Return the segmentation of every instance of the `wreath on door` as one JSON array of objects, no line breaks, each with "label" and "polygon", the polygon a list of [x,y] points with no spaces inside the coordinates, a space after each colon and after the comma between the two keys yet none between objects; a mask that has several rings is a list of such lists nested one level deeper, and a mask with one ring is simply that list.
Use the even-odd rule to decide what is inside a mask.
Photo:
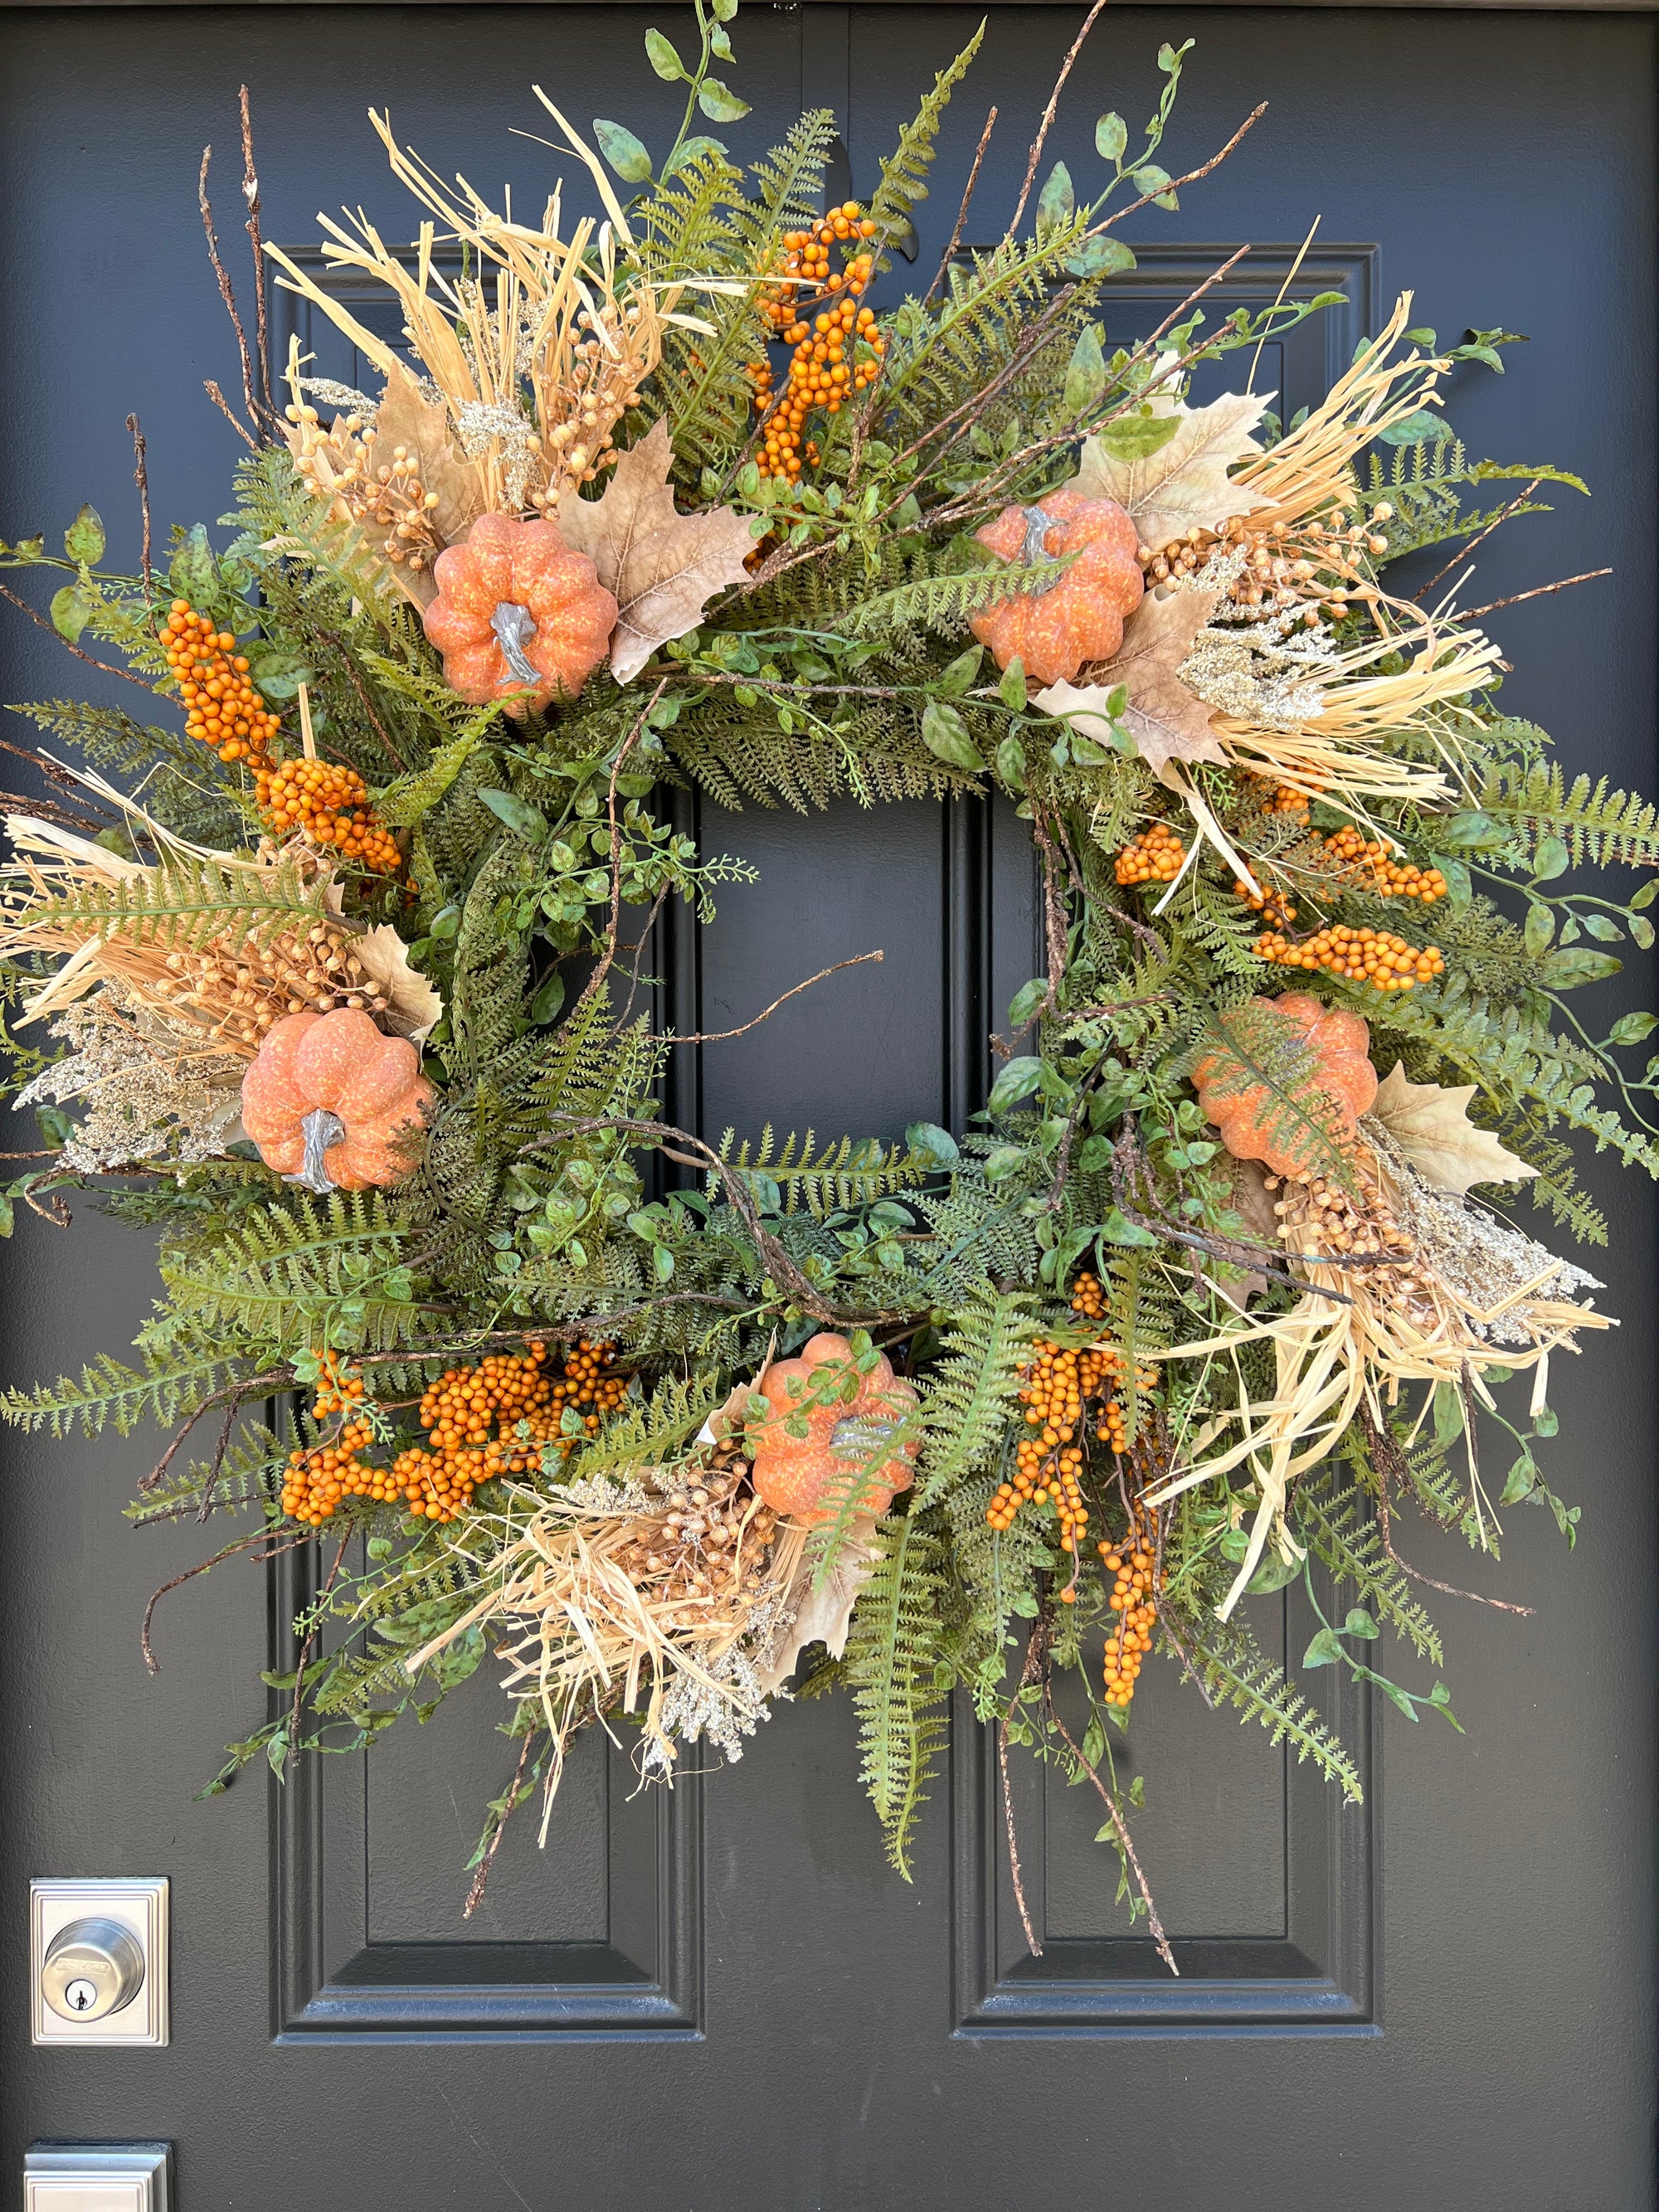
[{"label": "wreath on door", "polygon": [[[600,120],[589,143],[537,91],[600,212],[504,216],[375,130],[422,215],[413,251],[392,252],[366,218],[325,227],[325,260],[396,299],[407,342],[389,345],[260,233],[258,183],[242,103],[252,252],[356,344],[374,389],[332,383],[240,322],[201,178],[206,238],[240,348],[243,445],[227,541],[197,526],[153,548],[143,432],[139,573],[114,574],[94,509],[0,559],[64,577],[46,611],[5,594],[146,703],[32,705],[50,797],[14,814],[1,922],[15,1104],[35,1109],[43,1146],[6,1198],[61,1222],[69,1188],[159,1235],[163,1296],[127,1363],[4,1401],[21,1425],[173,1431],[131,1511],[137,1523],[240,1518],[211,1561],[316,1547],[315,1588],[267,1715],[226,1767],[370,1741],[488,1663],[502,1681],[507,1777],[480,1839],[470,1911],[514,1807],[553,1791],[579,1729],[632,1739],[641,1774],[669,1780],[694,1744],[737,1756],[775,1698],[846,1687],[859,1710],[862,1776],[902,1873],[951,1698],[1100,1795],[1130,1901],[1174,1966],[1130,1833],[1126,1729],[1152,1654],[1358,1797],[1359,1771],[1304,1691],[1254,1640],[1251,1598],[1301,1578],[1321,1621],[1302,1668],[1346,1668],[1405,1710],[1455,1721],[1420,1574],[1395,1545],[1403,1505],[1492,1551],[1502,1511],[1535,1500],[1575,1532],[1544,1468],[1551,1358],[1602,1327],[1593,1277],[1515,1216],[1517,1197],[1583,1241],[1605,1231],[1573,1178],[1569,1132],[1659,1171],[1647,1076],[1620,1061],[1656,1017],[1626,1012],[1596,1042],[1565,995],[1613,975],[1659,885],[1593,896],[1569,869],[1659,864],[1654,809],[1553,766],[1546,734],[1497,703],[1500,651],[1462,605],[1474,547],[1568,474],[1470,459],[1438,410],[1455,368],[1501,368],[1502,330],[1444,345],[1400,302],[1317,408],[1283,421],[1255,380],[1263,348],[1331,297],[1206,318],[1217,270],[1138,345],[1113,349],[1099,320],[1131,215],[1170,208],[1239,141],[1177,178],[1158,160],[1188,49],[1166,46],[1146,131],[1102,116],[1094,177],[1039,171],[1073,45],[997,242],[963,247],[990,122],[933,282],[900,303],[880,295],[978,37],[939,76],[865,203],[822,204],[833,118],[813,112],[747,168],[703,131],[747,112],[721,77],[737,0],[696,0],[696,57],[648,32],[651,66],[685,90],[684,123],[666,150]],[[712,1141],[664,1121],[657,1098],[674,1042],[643,1010],[655,917],[673,899],[706,920],[742,862],[699,852],[651,796],[678,784],[726,805],[1007,799],[1030,824],[1041,876],[1042,969],[1014,999],[986,1106],[964,1131]],[[1476,1416],[1515,1439],[1506,1471],[1475,1451]],[[1197,404],[1193,372],[1219,362],[1227,388]],[[302,1392],[286,1426],[254,1416]]]}]

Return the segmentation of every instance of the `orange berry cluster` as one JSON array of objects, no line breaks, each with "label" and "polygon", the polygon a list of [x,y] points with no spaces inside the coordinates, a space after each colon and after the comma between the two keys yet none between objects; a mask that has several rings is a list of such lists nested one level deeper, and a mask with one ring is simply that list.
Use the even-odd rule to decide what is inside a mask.
[{"label": "orange berry cluster", "polygon": [[223,762],[248,761],[256,770],[270,769],[267,745],[281,724],[249,679],[250,660],[234,653],[238,640],[182,599],[175,599],[160,635],[169,672],[175,678],[185,711],[186,733],[215,749]]},{"label": "orange berry cluster", "polygon": [[363,1399],[365,1386],[361,1374],[345,1367],[337,1355],[324,1348],[315,1354],[321,1374],[312,1407],[313,1419],[320,1420],[337,1413],[349,1413]]},{"label": "orange berry cluster", "polygon": [[[292,1452],[282,1495],[283,1512],[314,1528],[333,1516],[344,1498],[366,1498],[374,1504],[402,1504],[415,1516],[447,1524],[469,1509],[474,1491],[485,1481],[538,1468],[544,1444],[568,1454],[577,1439],[562,1434],[564,1410],[574,1409],[590,1435],[625,1398],[626,1379],[606,1372],[615,1356],[613,1345],[584,1340],[566,1356],[560,1376],[547,1372],[548,1346],[532,1342],[522,1355],[490,1355],[475,1367],[451,1369],[422,1395],[419,1418],[435,1449],[410,1446],[398,1453],[389,1468],[371,1465],[359,1456],[373,1440],[368,1422],[349,1419],[331,1443]],[[324,1373],[313,1407],[313,1419],[350,1412],[364,1395],[361,1377],[345,1371],[326,1353],[318,1355]]]},{"label": "orange berry cluster", "polygon": [[[290,1455],[280,1498],[283,1514],[315,1528],[333,1516],[343,1496],[362,1493],[381,1477],[357,1456],[373,1440],[373,1430],[368,1421],[346,1419],[331,1442],[312,1449],[296,1448]],[[315,1354],[320,1371],[312,1407],[313,1419],[320,1421],[337,1413],[349,1413],[361,1401],[365,1392],[362,1376],[343,1366],[337,1355],[325,1350]]]},{"label": "orange berry cluster", "polygon": [[1173,881],[1187,860],[1183,842],[1168,824],[1158,820],[1134,837],[1117,854],[1115,870],[1116,882],[1121,887]]},{"label": "orange berry cluster", "polygon": [[[801,473],[804,425],[808,413],[818,407],[838,413],[845,400],[875,380],[886,347],[872,310],[857,305],[873,275],[873,254],[855,252],[841,272],[830,269],[831,248],[875,236],[876,226],[854,201],[832,208],[813,229],[784,233],[782,259],[775,274],[794,281],[776,283],[761,295],[761,311],[780,338],[793,347],[785,393],[769,420],[758,462],[762,475],[796,478]],[[774,404],[775,377],[771,362],[763,356],[748,365],[757,412],[764,416]],[[811,307],[826,300],[830,302],[808,323]],[[809,443],[807,459],[816,457]]]},{"label": "orange berry cluster", "polygon": [[335,848],[344,856],[376,872],[394,873],[403,860],[393,836],[371,810],[363,778],[347,766],[301,757],[285,762],[275,770],[256,776],[261,810],[276,836],[300,831],[313,843]]},{"label": "orange berry cluster", "polygon": [[477,1486],[498,1477],[527,1473],[540,1466],[542,1448],[550,1443],[568,1455],[576,1440],[562,1433],[566,1407],[577,1411],[587,1434],[597,1432],[603,1416],[619,1408],[626,1395],[626,1379],[605,1372],[615,1357],[613,1346],[584,1340],[566,1356],[562,1376],[547,1373],[548,1347],[532,1342],[523,1355],[490,1355],[472,1368],[450,1369],[422,1398],[419,1418],[435,1449],[411,1447],[400,1453],[392,1469],[417,1514],[444,1522],[465,1510]]},{"label": "orange berry cluster", "polygon": [[1272,887],[1259,892],[1253,891],[1243,879],[1236,879],[1233,886],[1235,896],[1254,911],[1261,914],[1268,923],[1279,929],[1286,928],[1297,917],[1297,910],[1283,890]]},{"label": "orange berry cluster", "polygon": [[[1286,784],[1275,782],[1272,777],[1249,771],[1249,785],[1255,787],[1254,795],[1261,810],[1267,813],[1297,816],[1308,814],[1310,800],[1305,792]],[[1325,787],[1322,780],[1309,778],[1316,792]]]},{"label": "orange berry cluster", "polygon": [[334,1515],[343,1497],[372,1494],[377,1500],[392,1497],[390,1477],[357,1456],[373,1442],[373,1431],[367,1420],[344,1423],[332,1443],[309,1449],[297,1449],[291,1453],[282,1492],[283,1513],[315,1528]]},{"label": "orange berry cluster", "polygon": [[[1043,1339],[1034,1346],[1035,1358],[1024,1373],[1019,1397],[1027,1408],[1024,1418],[1029,1432],[1016,1443],[1014,1479],[1000,1486],[987,1507],[987,1523],[998,1531],[1008,1528],[1023,1506],[1054,1503],[1059,1521],[1060,1550],[1073,1553],[1085,1534],[1089,1514],[1081,1487],[1085,1449],[1079,1437],[1091,1426],[1095,1440],[1120,1453],[1127,1445],[1125,1419],[1115,1391],[1125,1369],[1121,1355],[1113,1346],[1064,1347]],[[1104,1316],[1104,1296],[1097,1278],[1086,1272],[1076,1278],[1071,1302],[1073,1310],[1093,1321]],[[1149,1389],[1157,1379],[1150,1370],[1137,1370],[1137,1385]],[[1074,1601],[1075,1587],[1060,1592],[1062,1602]]]},{"label": "orange berry cluster", "polygon": [[1421,869],[1414,865],[1395,863],[1381,841],[1365,839],[1358,828],[1348,824],[1324,840],[1326,854],[1339,867],[1369,877],[1364,888],[1382,897],[1401,896],[1414,898],[1427,905],[1445,896],[1448,888],[1443,873],[1437,868]]},{"label": "orange berry cluster", "polygon": [[349,768],[305,758],[276,764],[268,748],[281,723],[248,679],[249,659],[234,653],[237,639],[177,598],[159,635],[185,708],[186,733],[213,747],[225,762],[246,761],[253,773],[258,805],[271,833],[278,837],[296,830],[378,872],[394,873],[403,862],[394,839],[372,812],[362,778]]},{"label": "orange berry cluster", "polygon": [[1288,939],[1278,930],[1263,933],[1253,948],[1259,957],[1289,968],[1325,971],[1351,981],[1368,983],[1383,992],[1408,990],[1443,973],[1445,961],[1437,946],[1415,947],[1389,933],[1338,925],[1326,927],[1298,943]]},{"label": "orange berry cluster", "polygon": [[1124,1712],[1131,1704],[1144,1656],[1151,1651],[1156,1614],[1154,1598],[1155,1557],[1148,1531],[1138,1516],[1132,1516],[1128,1531],[1121,1543],[1098,1543],[1104,1567],[1116,1578],[1108,1602],[1119,1620],[1106,1639],[1103,1666],[1105,1704]]}]

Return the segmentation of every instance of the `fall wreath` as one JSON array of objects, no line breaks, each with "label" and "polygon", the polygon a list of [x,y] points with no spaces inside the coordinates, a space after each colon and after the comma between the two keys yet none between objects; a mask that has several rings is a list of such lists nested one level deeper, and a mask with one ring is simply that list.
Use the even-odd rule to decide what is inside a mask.
[{"label": "fall wreath", "polygon": [[[485,1664],[500,1671],[511,1778],[486,1822],[470,1910],[514,1806],[555,1790],[574,1734],[597,1724],[663,1779],[701,1741],[735,1757],[776,1697],[845,1686],[860,1710],[864,1778],[902,1872],[951,1698],[1100,1791],[1131,1900],[1173,1964],[1125,1819],[1124,1730],[1152,1653],[1358,1795],[1358,1772],[1315,1705],[1252,1639],[1251,1598],[1302,1577],[1322,1624],[1302,1664],[1348,1668],[1407,1711],[1452,1716],[1437,1633],[1395,1534],[1406,1504],[1491,1548],[1502,1510],[1535,1498],[1574,1529],[1540,1463],[1551,1358],[1602,1327],[1592,1277],[1516,1219],[1516,1196],[1591,1242],[1603,1224],[1574,1183],[1570,1133],[1659,1172],[1647,1077],[1620,1062],[1656,1020],[1627,1014],[1597,1043],[1563,999],[1619,967],[1609,941],[1650,942],[1655,877],[1622,903],[1565,886],[1573,866],[1659,864],[1654,809],[1559,774],[1543,732],[1496,705],[1499,651],[1464,611],[1468,550],[1565,472],[1470,460],[1438,411],[1455,366],[1499,363],[1500,331],[1443,346],[1401,301],[1316,409],[1283,422],[1253,379],[1263,344],[1328,299],[1205,319],[1212,277],[1133,349],[1104,342],[1102,295],[1134,259],[1119,229],[1220,163],[1173,179],[1157,160],[1188,49],[1160,52],[1161,96],[1144,134],[1102,116],[1097,179],[1040,174],[1051,100],[998,242],[964,249],[968,198],[927,290],[885,301],[882,284],[977,40],[940,75],[866,203],[822,204],[832,118],[811,113],[747,168],[694,125],[747,112],[722,79],[736,0],[696,0],[697,56],[647,34],[653,68],[686,88],[685,125],[666,149],[601,120],[589,142],[538,92],[596,213],[508,219],[375,130],[421,214],[414,246],[394,252],[367,220],[326,227],[325,259],[395,297],[406,342],[390,345],[261,235],[244,94],[247,198],[262,307],[242,364],[245,445],[225,541],[196,526],[153,552],[142,434],[140,573],[111,572],[98,514],[0,550],[7,568],[63,573],[48,611],[0,585],[81,656],[146,691],[146,713],[58,702],[29,707],[50,797],[13,814],[0,923],[14,1103],[35,1109],[46,1147],[6,1197],[57,1219],[70,1186],[160,1233],[163,1297],[127,1364],[4,1401],[14,1423],[173,1432],[131,1511],[137,1522],[241,1516],[220,1558],[319,1546],[318,1589],[266,1717],[230,1763],[370,1741]],[[635,1008],[657,912],[744,874],[678,834],[653,793],[678,781],[733,805],[1011,795],[1032,827],[1047,964],[1015,999],[987,1107],[964,1131],[717,1146],[660,1120],[654,1098],[672,1042]],[[362,392],[266,356],[265,265],[352,339],[376,379]],[[1476,1413],[1516,1440],[1504,1478],[1474,1451]],[[1069,1669],[1088,1692],[1087,1727],[1068,1728],[1054,1692]],[[1193,371],[1220,362],[1236,388],[1196,404]],[[207,244],[235,315],[203,167]]]}]

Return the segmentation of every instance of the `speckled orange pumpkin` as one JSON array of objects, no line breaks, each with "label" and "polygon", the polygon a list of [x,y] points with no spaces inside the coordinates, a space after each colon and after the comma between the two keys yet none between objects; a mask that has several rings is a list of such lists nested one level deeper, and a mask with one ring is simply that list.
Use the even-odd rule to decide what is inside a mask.
[{"label": "speckled orange pumpkin", "polygon": [[478,518],[465,541],[440,553],[432,570],[440,592],[423,613],[427,636],[443,655],[446,680],[462,699],[477,705],[518,692],[507,710],[517,717],[556,698],[574,698],[605,655],[619,610],[613,595],[600,585],[592,560],[566,545],[555,524],[489,514]]},{"label": "speckled orange pumpkin", "polygon": [[434,1091],[419,1071],[419,1050],[408,1040],[385,1036],[362,1010],[338,1009],[323,1015],[303,1011],[273,1024],[242,1082],[242,1126],[269,1167],[313,1190],[356,1189],[394,1183],[408,1174],[410,1164],[398,1135],[422,1122]]},{"label": "speckled orange pumpkin", "polygon": [[1018,656],[1031,683],[1045,685],[1073,679],[1085,665],[1115,654],[1121,642],[1124,621],[1144,597],[1144,580],[1137,559],[1137,532],[1127,513],[1114,500],[1089,498],[1072,486],[1045,495],[1034,508],[1012,505],[975,534],[980,543],[1006,561],[1074,554],[1079,556],[1056,583],[1044,591],[1015,595],[988,606],[970,619],[972,633],[990,648],[1000,669]]},{"label": "speckled orange pumpkin", "polygon": [[[778,1512],[807,1525],[835,1518],[844,1501],[844,1486],[880,1449],[883,1434],[902,1422],[917,1405],[916,1393],[883,1356],[868,1375],[860,1376],[851,1364],[851,1346],[844,1336],[824,1331],[810,1340],[797,1358],[775,1363],[768,1370],[759,1389],[770,1410],[758,1430],[751,1419],[748,1432],[753,1453],[753,1486],[758,1496]],[[870,1474],[860,1505],[874,1515],[886,1512],[895,1494],[911,1485],[920,1439],[915,1437]],[[787,1422],[796,1413],[807,1428],[804,1437],[789,1435]],[[834,1386],[851,1379],[858,1386],[852,1396],[842,1396]],[[829,1402],[813,1402],[815,1380]]]},{"label": "speckled orange pumpkin", "polygon": [[[1237,1158],[1259,1160],[1273,1172],[1300,1178],[1309,1173],[1312,1140],[1304,1128],[1286,1126],[1284,1114],[1273,1115],[1269,1085],[1240,1081],[1240,1062],[1227,1052],[1200,1060],[1193,1072],[1200,1105],[1219,1132],[1227,1151]],[[1369,1029],[1364,1019],[1353,1012],[1330,1007],[1310,994],[1291,993],[1273,1000],[1253,1000],[1294,1023],[1314,1048],[1317,1073],[1309,1079],[1332,1102],[1341,1133],[1352,1137],[1359,1116],[1369,1110],[1377,1094],[1378,1079],[1369,1058]]]}]

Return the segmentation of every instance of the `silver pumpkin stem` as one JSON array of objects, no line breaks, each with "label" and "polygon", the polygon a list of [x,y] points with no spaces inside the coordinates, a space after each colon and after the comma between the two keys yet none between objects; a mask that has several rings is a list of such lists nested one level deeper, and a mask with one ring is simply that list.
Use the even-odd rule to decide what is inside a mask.
[{"label": "silver pumpkin stem", "polygon": [[510,672],[522,682],[538,685],[543,679],[539,672],[528,660],[525,648],[537,633],[537,626],[527,606],[504,601],[496,605],[491,618],[491,626]]},{"label": "silver pumpkin stem", "polygon": [[343,1139],[347,1133],[342,1120],[329,1109],[318,1108],[303,1115],[301,1125],[305,1143],[301,1170],[282,1177],[285,1182],[299,1185],[320,1196],[338,1188],[327,1174],[324,1158],[328,1150]]},{"label": "silver pumpkin stem", "polygon": [[[1040,507],[1031,506],[1021,508],[1026,531],[1020,556],[1024,564],[1029,565],[1048,557],[1046,539],[1048,532],[1065,526],[1060,520],[1045,513]],[[1061,579],[1058,577],[1030,586],[1027,597],[1045,596],[1055,588]]]}]

